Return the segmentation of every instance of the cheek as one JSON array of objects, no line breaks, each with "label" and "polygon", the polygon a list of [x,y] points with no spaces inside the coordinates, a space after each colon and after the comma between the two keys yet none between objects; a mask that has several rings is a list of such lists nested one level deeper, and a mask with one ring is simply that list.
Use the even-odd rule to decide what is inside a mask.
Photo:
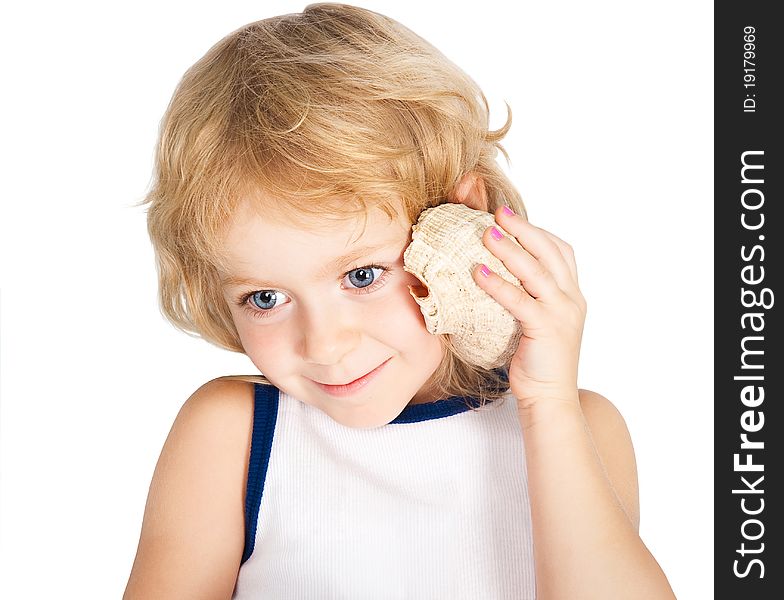
[{"label": "cheek", "polygon": [[407,273],[405,277],[395,284],[396,288],[381,308],[385,329],[391,332],[397,332],[401,336],[409,337],[413,334],[422,334],[430,336],[426,328],[424,319],[419,306],[409,292],[408,286],[416,286],[420,284],[419,279]]},{"label": "cheek", "polygon": [[236,319],[235,324],[240,340],[246,355],[250,358],[256,367],[262,370],[262,363],[268,370],[275,365],[277,357],[281,356],[281,346],[284,337],[280,334],[281,328],[277,327],[261,327],[245,319]]}]

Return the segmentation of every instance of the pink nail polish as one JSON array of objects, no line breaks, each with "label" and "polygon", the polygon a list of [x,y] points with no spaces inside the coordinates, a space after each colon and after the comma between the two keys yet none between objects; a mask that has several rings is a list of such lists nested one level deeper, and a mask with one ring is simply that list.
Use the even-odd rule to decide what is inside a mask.
[{"label": "pink nail polish", "polygon": [[485,277],[489,277],[490,273],[490,271],[486,265],[482,264],[481,263],[480,273]]},{"label": "pink nail polish", "polygon": [[503,213],[508,216],[512,216],[515,214],[511,209],[511,208],[505,205],[503,207]]},{"label": "pink nail polish", "polygon": [[491,230],[491,235],[495,240],[499,240],[499,241],[503,238],[503,234],[494,227],[492,227]]}]

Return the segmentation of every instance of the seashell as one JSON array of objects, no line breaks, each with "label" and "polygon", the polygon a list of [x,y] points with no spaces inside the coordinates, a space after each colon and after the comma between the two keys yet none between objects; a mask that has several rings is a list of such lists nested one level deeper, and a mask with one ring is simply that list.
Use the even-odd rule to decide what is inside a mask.
[{"label": "seashell", "polygon": [[489,369],[505,365],[516,351],[522,332],[521,324],[513,315],[475,283],[471,273],[476,264],[483,263],[506,280],[521,287],[520,281],[485,246],[481,239],[486,227],[493,225],[516,244],[517,240],[497,225],[493,214],[472,209],[459,203],[446,203],[423,211],[412,228],[412,241],[404,253],[404,270],[414,275],[428,287],[428,295],[420,298],[409,285],[410,293],[419,306],[429,332],[433,334],[450,334],[453,343],[463,359],[472,364]]}]

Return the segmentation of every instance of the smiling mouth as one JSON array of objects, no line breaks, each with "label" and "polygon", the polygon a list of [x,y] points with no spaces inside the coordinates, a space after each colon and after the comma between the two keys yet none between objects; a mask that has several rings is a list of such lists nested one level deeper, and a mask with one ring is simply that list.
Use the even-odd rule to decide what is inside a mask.
[{"label": "smiling mouth", "polygon": [[352,394],[369,384],[381,371],[391,359],[385,361],[380,365],[368,373],[357,379],[346,384],[332,385],[322,383],[314,381],[321,389],[335,396],[344,396]]}]

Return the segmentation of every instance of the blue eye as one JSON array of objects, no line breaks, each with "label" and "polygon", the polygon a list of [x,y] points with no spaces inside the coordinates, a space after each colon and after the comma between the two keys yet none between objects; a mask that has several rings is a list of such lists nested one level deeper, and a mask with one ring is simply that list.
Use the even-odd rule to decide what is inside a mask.
[{"label": "blue eye", "polygon": [[281,293],[273,290],[264,290],[258,291],[250,295],[249,299],[253,306],[262,310],[271,310],[275,305],[279,294],[282,295]]},{"label": "blue eye", "polygon": [[[288,296],[284,293],[274,290],[261,290],[245,293],[238,298],[237,304],[243,307],[254,318],[265,318],[276,313],[278,308],[287,303]],[[366,294],[371,293],[385,285],[388,279],[385,275],[390,271],[389,267],[374,264],[352,269],[344,274],[343,280],[348,279],[350,287],[343,289],[354,289],[356,294]]]},{"label": "blue eye", "polygon": [[380,271],[383,273],[386,269],[380,267],[368,266],[357,268],[352,270],[347,273],[347,277],[352,284],[359,288],[364,288],[370,285],[375,281],[377,276],[374,273],[374,271]]}]

